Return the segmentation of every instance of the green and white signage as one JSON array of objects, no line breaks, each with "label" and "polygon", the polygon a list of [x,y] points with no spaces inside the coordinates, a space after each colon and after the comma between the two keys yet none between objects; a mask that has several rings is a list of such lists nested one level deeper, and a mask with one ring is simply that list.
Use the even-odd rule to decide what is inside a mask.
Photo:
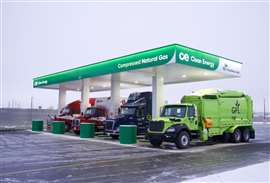
[{"label": "green and white signage", "polygon": [[186,47],[178,46],[176,50],[176,63],[183,64],[195,67],[198,67],[210,70],[216,70],[219,64],[219,57],[202,52],[192,49]]},{"label": "green and white signage", "polygon": [[187,65],[194,67],[198,67],[203,69],[230,74],[233,75],[240,75],[241,69],[242,64],[239,62],[231,60],[201,51],[186,47],[182,46],[175,46],[177,47],[176,52],[176,63]]},{"label": "green and white signage", "polygon": [[44,76],[38,77],[33,79],[33,86],[35,87],[44,86],[48,85],[61,83],[69,81],[77,80],[105,75],[120,72],[122,72],[158,66],[168,64],[181,64],[208,70],[213,71],[225,73],[232,75],[240,75],[241,66],[242,64],[240,62],[234,61],[201,51],[176,44],[166,46],[133,54],[113,59],[68,70]]}]

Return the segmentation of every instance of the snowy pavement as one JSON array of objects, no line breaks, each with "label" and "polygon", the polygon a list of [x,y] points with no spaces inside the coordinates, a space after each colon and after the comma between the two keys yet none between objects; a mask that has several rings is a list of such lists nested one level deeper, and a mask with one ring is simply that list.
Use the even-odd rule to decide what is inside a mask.
[{"label": "snowy pavement", "polygon": [[55,135],[44,132],[40,133],[34,133],[30,131],[0,131],[0,182],[79,182],[141,182],[163,182],[198,181],[202,182],[204,177],[209,177],[215,181],[225,182],[230,180],[221,179],[217,180],[215,176],[219,176],[225,173],[226,177],[234,177],[238,182],[246,177],[239,177],[238,173],[228,175],[226,173],[254,165],[256,170],[260,176],[256,176],[249,172],[247,176],[251,176],[255,179],[247,178],[251,181],[265,181],[269,169],[265,165],[257,167],[256,164],[260,164],[269,161],[270,147],[270,125],[264,124],[255,124],[256,138],[249,143],[241,143],[237,144],[229,143],[219,143],[211,145],[202,144],[193,146],[184,150],[175,149],[175,145],[163,145],[161,149],[152,148],[148,141],[134,145],[120,145],[118,141],[101,138],[82,140],[79,137],[66,135]]},{"label": "snowy pavement", "polygon": [[226,183],[240,182],[251,183],[269,183],[270,181],[270,160],[265,162],[240,168],[233,170],[206,176],[204,177],[197,178],[181,182],[182,183],[206,183],[210,182],[221,183],[227,182]]}]

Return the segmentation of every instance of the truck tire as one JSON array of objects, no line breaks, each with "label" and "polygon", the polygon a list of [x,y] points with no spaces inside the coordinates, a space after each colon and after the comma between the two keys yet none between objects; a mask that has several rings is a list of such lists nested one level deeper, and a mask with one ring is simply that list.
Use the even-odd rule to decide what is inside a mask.
[{"label": "truck tire", "polygon": [[239,143],[241,140],[241,130],[237,128],[237,130],[236,128],[232,135],[231,139],[233,143]]},{"label": "truck tire", "polygon": [[65,125],[65,132],[69,132],[70,130],[70,126],[66,124]]},{"label": "truck tire", "polygon": [[115,140],[119,139],[119,135],[111,135],[111,138]]},{"label": "truck tire", "polygon": [[190,137],[189,133],[185,131],[181,131],[178,135],[175,141],[175,143],[177,147],[177,148],[181,149],[183,148],[187,148],[189,146],[190,142]]},{"label": "truck tire", "polygon": [[241,141],[244,142],[249,142],[250,136],[250,130],[248,128],[244,128],[242,132],[242,136]]},{"label": "truck tire", "polygon": [[77,135],[80,135],[80,131],[75,131],[73,132]]},{"label": "truck tire", "polygon": [[230,134],[226,132],[224,132],[222,136],[222,142],[226,143],[229,142],[230,138]]},{"label": "truck tire", "polygon": [[155,147],[160,147],[162,143],[162,140],[158,139],[152,139],[150,138],[149,140],[152,146]]}]

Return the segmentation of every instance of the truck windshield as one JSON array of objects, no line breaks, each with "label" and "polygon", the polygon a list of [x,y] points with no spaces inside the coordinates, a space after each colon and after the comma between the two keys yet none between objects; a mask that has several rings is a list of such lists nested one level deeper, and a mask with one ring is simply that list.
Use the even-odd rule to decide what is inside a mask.
[{"label": "truck windshield", "polygon": [[133,93],[129,95],[128,99],[128,103],[131,103],[139,99],[139,93]]},{"label": "truck windshield", "polygon": [[184,106],[166,106],[163,110],[161,116],[164,117],[181,117],[181,118],[185,117],[186,111],[186,107]]},{"label": "truck windshield", "polygon": [[136,108],[134,107],[121,107],[121,112],[119,112],[123,115],[134,115],[136,111]]},{"label": "truck windshield", "polygon": [[91,115],[91,116],[95,114],[96,110],[95,108],[89,108],[85,111],[85,115]]},{"label": "truck windshield", "polygon": [[61,115],[66,115],[70,113],[70,109],[66,107],[62,109],[64,110],[61,111]]}]

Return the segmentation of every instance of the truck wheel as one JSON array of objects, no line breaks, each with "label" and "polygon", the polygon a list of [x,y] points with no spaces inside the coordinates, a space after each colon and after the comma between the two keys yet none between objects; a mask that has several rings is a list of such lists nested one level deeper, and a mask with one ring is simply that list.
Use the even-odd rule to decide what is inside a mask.
[{"label": "truck wheel", "polygon": [[248,128],[244,128],[242,133],[242,137],[241,141],[244,142],[249,142],[250,136],[250,130]]},{"label": "truck wheel", "polygon": [[230,138],[230,134],[226,132],[224,132],[222,136],[222,142],[226,143],[229,142]]},{"label": "truck wheel", "polygon": [[241,130],[237,128],[237,130],[236,128],[232,135],[232,140],[231,138],[232,142],[237,143],[239,143],[241,140]]},{"label": "truck wheel", "polygon": [[190,137],[189,133],[185,131],[181,131],[178,135],[175,142],[176,145],[179,149],[183,148],[187,148],[189,146],[190,142]]},{"label": "truck wheel", "polygon": [[162,140],[158,139],[151,139],[149,140],[152,146],[155,147],[160,147],[162,143]]},{"label": "truck wheel", "polygon": [[80,135],[80,131],[75,131],[73,132],[77,135]]},{"label": "truck wheel", "polygon": [[65,132],[69,132],[70,130],[70,126],[69,125],[65,125]]},{"label": "truck wheel", "polygon": [[120,138],[119,137],[118,135],[111,135],[112,139],[116,140]]}]

